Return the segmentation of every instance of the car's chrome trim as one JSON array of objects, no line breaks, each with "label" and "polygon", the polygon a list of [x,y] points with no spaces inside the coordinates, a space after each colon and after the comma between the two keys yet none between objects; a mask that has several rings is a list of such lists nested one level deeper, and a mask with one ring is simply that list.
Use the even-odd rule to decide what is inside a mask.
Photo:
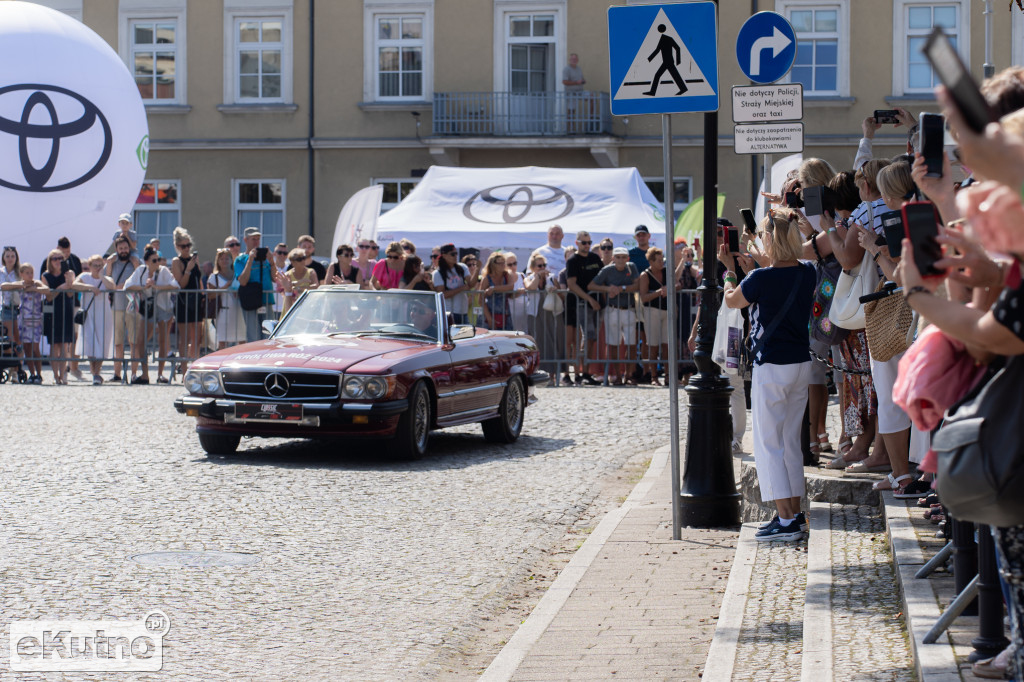
[{"label": "car's chrome trim", "polygon": [[438,398],[446,398],[499,388],[504,388],[508,381],[501,381],[482,386],[456,390],[442,393],[438,392]]},{"label": "car's chrome trim", "polygon": [[314,427],[320,427],[320,416],[307,416],[297,421],[277,420],[255,419],[243,419],[237,418],[227,412],[224,416],[224,423],[231,424],[254,423],[278,425],[288,425]]},{"label": "car's chrome trim", "polygon": [[443,417],[445,421],[467,417],[480,413],[493,412],[498,409],[499,403],[492,404],[494,405],[448,414]]}]

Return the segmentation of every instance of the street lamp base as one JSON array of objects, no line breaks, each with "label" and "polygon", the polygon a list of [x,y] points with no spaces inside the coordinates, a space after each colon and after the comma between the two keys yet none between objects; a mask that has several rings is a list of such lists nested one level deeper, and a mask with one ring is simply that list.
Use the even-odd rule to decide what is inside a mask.
[{"label": "street lamp base", "polygon": [[685,465],[680,496],[681,525],[693,527],[726,527],[738,525],[740,521],[740,494],[736,491],[732,447],[733,426],[730,411],[730,395],[733,389],[725,376],[709,373],[697,374],[685,389],[688,398],[689,408]]}]

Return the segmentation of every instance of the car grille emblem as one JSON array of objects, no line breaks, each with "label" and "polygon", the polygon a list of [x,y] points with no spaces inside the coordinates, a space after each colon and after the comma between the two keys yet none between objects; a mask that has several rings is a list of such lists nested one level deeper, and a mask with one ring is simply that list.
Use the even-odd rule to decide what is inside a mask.
[{"label": "car grille emblem", "polygon": [[263,383],[266,391],[269,396],[277,398],[284,397],[288,393],[290,386],[288,379],[282,374],[274,372],[268,375]]}]

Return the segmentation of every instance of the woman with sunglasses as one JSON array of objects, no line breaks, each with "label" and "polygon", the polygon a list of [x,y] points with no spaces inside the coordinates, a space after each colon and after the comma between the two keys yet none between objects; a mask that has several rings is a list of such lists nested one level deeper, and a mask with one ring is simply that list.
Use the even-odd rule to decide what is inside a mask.
[{"label": "woman with sunglasses", "polygon": [[386,258],[375,265],[371,277],[371,285],[373,289],[378,290],[400,288],[402,276],[404,272],[404,250],[399,242],[395,241],[389,244],[386,250]]},{"label": "woman with sunglasses", "polygon": [[207,296],[219,298],[219,305],[214,323],[215,325],[218,348],[222,349],[245,341],[245,323],[237,293],[239,285],[234,273],[232,253],[227,248],[217,250],[213,273],[209,279]]},{"label": "woman with sunglasses", "polygon": [[52,311],[44,317],[44,333],[50,346],[50,363],[56,385],[67,385],[67,360],[71,355],[74,338],[74,292],[72,288],[75,277],[73,270],[62,271],[62,264],[65,259],[61,251],[54,248],[47,257],[47,269],[43,274],[42,280],[48,290],[45,295],[48,302],[52,303]]},{"label": "woman with sunglasses", "polygon": [[602,267],[613,264],[613,257],[614,243],[609,237],[602,240],[597,248],[598,254],[601,258],[602,262]]},{"label": "woman with sunglasses", "polygon": [[172,261],[171,272],[182,291],[176,295],[175,316],[178,344],[178,354],[182,361],[180,368],[182,375],[187,371],[188,361],[197,358],[201,355],[202,339],[204,328],[203,320],[205,316],[205,298],[202,293],[203,285],[198,255],[192,252],[193,243],[189,232],[180,226],[173,230],[173,242],[179,255]]},{"label": "woman with sunglasses", "polygon": [[361,269],[358,265],[353,263],[354,251],[348,244],[341,244],[336,251],[337,260],[329,265],[326,274],[325,282],[329,284],[344,284],[349,283],[358,285],[360,289],[365,288]]},{"label": "woman with sunglasses", "polygon": [[484,314],[488,329],[507,330],[512,329],[509,300],[514,289],[514,281],[505,268],[505,257],[503,252],[495,251],[490,254],[483,270],[483,275],[477,289],[483,292],[484,302]]},{"label": "woman with sunglasses", "polygon": [[449,243],[439,247],[439,258],[437,262],[437,267],[432,276],[432,281],[435,291],[443,294],[446,313],[451,314],[455,324],[467,324],[469,306],[467,293],[472,287],[468,280],[470,273],[469,267],[458,260],[458,251],[454,244]]},{"label": "woman with sunglasses", "polygon": [[516,331],[527,332],[527,297],[525,285],[525,273],[518,271],[518,258],[515,252],[509,251],[504,253],[506,270],[513,279],[513,292],[510,302],[513,327]]},{"label": "woman with sunglasses", "polygon": [[[145,385],[150,383],[148,368],[147,345],[155,327],[159,327],[161,319],[167,317],[168,321],[173,310],[170,292],[179,288],[177,281],[169,269],[161,264],[161,256],[153,247],[147,247],[143,256],[144,267],[137,268],[125,283],[124,290],[131,293],[126,313],[129,323],[135,325],[136,331],[132,347],[131,371],[133,376],[130,383],[134,385]],[[166,358],[165,339],[158,330],[158,357]],[[141,360],[142,373],[136,377],[136,371]],[[158,371],[162,372],[163,360],[159,360]]]},{"label": "woman with sunglasses", "polygon": [[530,274],[525,277],[525,288],[527,292],[527,332],[537,341],[541,362],[541,368],[553,374],[557,371],[557,365],[553,360],[559,357],[565,347],[565,327],[563,317],[545,309],[543,304],[547,296],[563,296],[557,291],[558,285],[547,266],[547,259],[538,249],[530,255],[529,266]]},{"label": "woman with sunglasses", "polygon": [[363,288],[371,288],[369,285],[371,278],[373,269],[376,264],[376,260],[372,257],[375,255],[374,247],[371,240],[360,239],[357,245],[356,263],[363,281]]},{"label": "woman with sunglasses", "polygon": [[289,260],[292,267],[284,275],[275,273],[275,280],[283,287],[285,300],[283,314],[287,313],[300,295],[305,291],[319,286],[319,281],[316,272],[306,264],[308,257],[304,249],[298,247],[289,251]]},{"label": "woman with sunglasses", "polygon": [[102,274],[105,262],[102,256],[96,254],[86,260],[87,271],[79,275],[75,280],[73,287],[76,291],[82,292],[81,309],[85,314],[80,335],[82,342],[82,355],[88,359],[93,377],[92,385],[101,385],[103,380],[100,374],[104,356],[110,355],[107,349],[112,339],[112,313],[108,297],[100,292],[117,290],[113,279]]}]

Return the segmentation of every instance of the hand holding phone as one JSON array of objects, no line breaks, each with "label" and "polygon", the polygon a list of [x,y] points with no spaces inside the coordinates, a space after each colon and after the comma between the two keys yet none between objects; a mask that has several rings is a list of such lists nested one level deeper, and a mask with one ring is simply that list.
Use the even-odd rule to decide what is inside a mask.
[{"label": "hand holding phone", "polygon": [[921,153],[926,164],[926,177],[942,177],[943,172],[945,123],[944,117],[940,114],[921,112],[920,117],[920,139]]},{"label": "hand holding phone", "polygon": [[987,101],[948,38],[939,27],[935,27],[929,36],[922,50],[939,78],[949,91],[957,108],[970,128],[977,133],[983,132],[987,124],[995,118]]},{"label": "hand holding phone", "polygon": [[876,123],[881,124],[899,124],[900,120],[898,114],[900,113],[896,110],[889,109],[885,110],[874,110],[873,117]]},{"label": "hand holding phone", "polygon": [[929,278],[942,277],[946,275],[946,271],[935,266],[935,262],[943,257],[942,248],[938,241],[940,218],[935,206],[930,202],[919,202],[904,202],[901,212],[906,238],[910,241],[913,248],[913,258],[922,277]]},{"label": "hand holding phone", "polygon": [[750,208],[743,208],[741,211],[741,215],[744,222],[745,230],[751,235],[756,237],[757,233],[757,224],[752,211]]}]

